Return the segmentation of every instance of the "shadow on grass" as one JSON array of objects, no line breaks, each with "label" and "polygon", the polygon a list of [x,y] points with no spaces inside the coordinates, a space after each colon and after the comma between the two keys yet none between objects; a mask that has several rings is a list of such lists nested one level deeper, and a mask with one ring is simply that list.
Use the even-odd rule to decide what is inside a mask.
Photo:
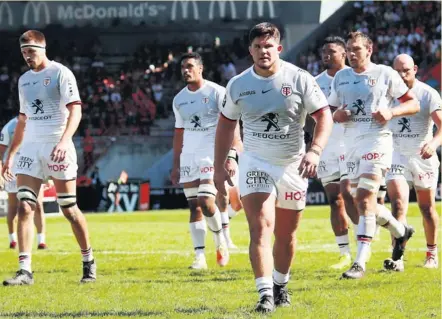
[{"label": "shadow on grass", "polygon": [[43,311],[39,312],[16,312],[0,313],[0,318],[12,318],[41,317],[59,318],[68,317],[76,318],[91,317],[101,317],[110,316],[121,317],[119,316],[128,317],[141,317],[158,316],[162,316],[163,312],[148,311],[140,310],[134,310],[132,311],[89,311],[67,312],[59,312],[61,313],[53,312],[47,312]]}]

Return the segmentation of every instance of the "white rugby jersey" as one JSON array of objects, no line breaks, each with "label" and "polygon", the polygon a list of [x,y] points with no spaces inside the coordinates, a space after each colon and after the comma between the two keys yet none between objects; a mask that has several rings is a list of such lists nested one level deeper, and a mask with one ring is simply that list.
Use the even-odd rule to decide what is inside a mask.
[{"label": "white rugby jersey", "polygon": [[[327,144],[323,152],[322,157],[330,156],[328,154],[333,154],[342,153],[342,149],[344,146],[343,142],[344,128],[341,123],[334,123],[333,125],[332,132],[329,139]],[[328,75],[327,70],[326,70],[321,73],[315,77],[316,80],[320,88],[326,97],[328,98],[331,92],[331,85],[333,78],[332,76]],[[349,68],[346,65],[345,68]]]},{"label": "white rugby jersey", "polygon": [[196,91],[190,91],[187,86],[180,91],[175,97],[173,101],[173,109],[175,116],[175,128],[184,128],[183,145],[182,153],[193,153],[197,150],[206,149],[214,149],[216,129],[219,117],[220,109],[225,92],[225,88],[206,79],[204,85]]},{"label": "white rugby jersey", "polygon": [[9,152],[9,147],[12,142],[13,137],[16,126],[18,121],[18,117],[15,117],[9,121],[2,129],[0,135],[0,145],[4,145],[8,147],[7,151],[5,152],[3,160],[5,160],[7,156],[8,150]]},{"label": "white rugby jersey", "polygon": [[[418,153],[422,145],[432,139],[433,119],[432,121],[431,115],[434,111],[441,110],[442,105],[442,101],[439,93],[428,85],[416,79],[411,90],[416,96],[420,103],[420,110],[416,115],[394,118],[388,123],[393,133],[394,148],[402,154],[407,155],[412,155]],[[394,104],[397,106],[398,102]]]},{"label": "white rugby jersey", "polygon": [[229,81],[226,91],[226,98],[223,103],[222,114],[231,120],[237,120],[241,117],[243,124],[243,134],[244,152],[254,155],[276,165],[288,165],[304,154],[305,150],[303,127],[307,113],[312,113],[328,105],[326,98],[313,77],[306,71],[282,60],[279,71],[270,77],[261,77],[254,72],[253,66]]},{"label": "white rugby jersey", "polygon": [[51,60],[47,67],[42,70],[37,72],[30,70],[23,74],[19,80],[18,85],[20,104],[20,113],[25,114],[27,118],[23,142],[59,142],[65,130],[69,113],[66,107],[68,104],[81,101],[75,77],[71,71],[63,65]]},{"label": "white rugby jersey", "polygon": [[408,90],[408,88],[395,70],[388,66],[371,63],[366,71],[361,73],[357,73],[351,68],[341,70],[337,72],[332,82],[331,89],[331,93],[328,99],[331,106],[340,107],[345,106],[345,109],[351,110],[352,114],[351,119],[343,125],[345,129],[345,143],[350,143],[356,138],[361,138],[371,136],[376,136],[383,133],[391,133],[387,124],[381,125],[372,118],[372,113],[383,107],[387,108],[392,107],[394,100],[404,95]]}]

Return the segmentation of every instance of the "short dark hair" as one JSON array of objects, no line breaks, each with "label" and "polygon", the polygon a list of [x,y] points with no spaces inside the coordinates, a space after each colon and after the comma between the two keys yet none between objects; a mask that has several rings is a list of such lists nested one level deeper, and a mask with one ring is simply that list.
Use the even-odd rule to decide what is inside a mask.
[{"label": "short dark hair", "polygon": [[346,44],[344,39],[342,37],[336,36],[329,36],[324,39],[323,46],[327,45],[328,44],[335,44],[339,46],[341,46],[345,49],[346,48]]},{"label": "short dark hair", "polygon": [[203,61],[202,57],[199,53],[195,52],[190,52],[192,53],[186,53],[182,55],[180,60],[180,64],[182,64],[184,60],[190,59],[194,59],[201,65],[203,65]]},{"label": "short dark hair", "polygon": [[35,30],[28,30],[21,35],[19,39],[19,43],[22,44],[28,43],[32,41],[34,41],[38,43],[46,43],[45,37],[43,33],[39,31]]},{"label": "short dark hair", "polygon": [[372,40],[368,35],[364,33],[359,31],[354,31],[356,32],[349,32],[347,36],[347,41],[352,40],[356,40],[357,38],[361,38],[366,41],[366,46],[371,46],[373,45],[373,41]]},{"label": "short dark hair", "polygon": [[257,38],[263,36],[267,36],[273,38],[279,43],[280,43],[281,37],[280,32],[276,25],[273,24],[268,22],[263,22],[256,25],[250,30],[249,35],[249,44],[251,44],[255,38]]}]

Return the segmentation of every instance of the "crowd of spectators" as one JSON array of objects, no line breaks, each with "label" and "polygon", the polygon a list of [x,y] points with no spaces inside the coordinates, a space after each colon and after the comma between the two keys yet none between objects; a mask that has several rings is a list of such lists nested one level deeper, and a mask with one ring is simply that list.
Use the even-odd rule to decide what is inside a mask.
[{"label": "crowd of spectators", "polygon": [[[354,13],[350,18],[340,24],[336,30],[330,30],[331,34],[345,36],[348,32],[358,30],[369,34],[374,43],[372,61],[376,63],[391,65],[394,57],[401,53],[406,53],[412,56],[417,64],[423,69],[440,61],[441,48],[441,5],[439,1],[366,1],[362,2],[354,2]],[[321,72],[320,56],[321,43],[319,42],[311,46],[310,51],[300,56],[298,65],[315,75]]]}]

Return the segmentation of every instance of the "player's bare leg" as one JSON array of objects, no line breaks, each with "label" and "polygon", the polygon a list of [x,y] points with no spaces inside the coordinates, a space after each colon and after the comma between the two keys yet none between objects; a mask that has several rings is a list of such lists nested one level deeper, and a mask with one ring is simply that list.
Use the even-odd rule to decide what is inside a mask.
[{"label": "player's bare leg", "polygon": [[8,230],[9,244],[9,248],[11,249],[15,249],[17,245],[17,234],[15,230],[17,225],[17,221],[16,216],[17,216],[18,206],[17,193],[8,193],[8,203],[7,222]]},{"label": "player's bare leg", "polygon": [[295,255],[296,245],[296,232],[303,212],[299,210],[293,210],[280,208],[276,208],[275,215],[275,226],[274,231],[275,239],[273,249],[274,266],[273,275],[273,280],[274,284],[273,289],[275,304],[277,306],[285,307],[290,306],[291,303],[287,287],[290,275],[290,269],[292,261]]},{"label": "player's bare leg", "polygon": [[33,279],[31,263],[31,257],[34,228],[33,220],[38,194],[42,181],[42,180],[31,176],[19,174],[17,177],[17,181],[18,215],[18,223],[17,227],[19,251],[19,270],[14,277],[3,282],[4,286],[29,285],[34,283]]},{"label": "player's bare leg", "polygon": [[229,249],[235,249],[237,248],[234,244],[231,238],[230,233],[230,226],[228,209],[229,197],[229,192],[227,192],[227,195],[224,195],[219,192],[218,191],[216,198],[216,203],[219,209],[221,216],[222,225],[224,238],[225,238],[227,245]]},{"label": "player's bare leg", "polygon": [[189,223],[189,227],[195,253],[195,257],[190,269],[207,269],[207,264],[205,256],[205,241],[207,230],[206,220],[204,218],[201,207],[198,204],[197,198],[198,192],[199,180],[183,184],[184,192],[188,201],[190,212]]},{"label": "player's bare leg", "polygon": [[338,263],[331,266],[331,268],[336,269],[342,269],[347,267],[351,265],[351,258],[349,242],[347,214],[346,215],[344,200],[342,195],[340,192],[340,184],[334,183],[330,183],[325,185],[325,190],[331,210],[330,219],[333,231],[335,235],[336,241],[339,247],[340,253],[340,257]]},{"label": "player's bare leg", "polygon": [[[387,187],[385,181],[385,179],[383,179],[377,195],[377,203],[380,205],[385,206],[385,198],[387,191]],[[373,241],[377,241],[380,240],[380,231],[381,227],[378,223],[376,226],[376,228],[375,235],[373,239]]]},{"label": "player's bare leg", "polygon": [[46,223],[44,213],[43,201],[44,195],[43,188],[41,188],[38,198],[34,216],[34,223],[36,227],[37,231],[37,244],[38,244],[37,248],[41,250],[47,249],[46,240],[45,241],[46,227]]},{"label": "player's bare leg", "polygon": [[[340,181],[340,192],[344,201],[345,209],[347,216],[348,216],[355,227],[355,233],[357,233],[357,226],[359,223],[359,214],[356,205],[354,196],[357,195],[352,193],[352,187],[350,180],[346,179]],[[353,187],[356,189],[357,185],[356,183]]]},{"label": "player's bare leg", "polygon": [[275,226],[275,196],[268,193],[253,193],[243,197],[242,201],[246,215],[249,227],[250,238],[249,253],[251,264],[254,272],[256,287],[260,295],[261,304],[265,304],[261,301],[265,298],[268,305],[268,311],[274,311],[273,282],[272,273],[274,266],[272,252],[271,241]]},{"label": "player's bare leg", "polygon": [[76,199],[76,180],[61,180],[53,178],[52,177],[57,194],[57,200],[64,215],[71,225],[73,232],[80,247],[83,261],[83,276],[81,281],[83,283],[96,281],[96,264],[93,256],[93,252],[90,243],[88,229],[86,219],[85,217],[78,207]]},{"label": "player's bare leg", "polygon": [[223,266],[227,265],[229,258],[229,254],[227,244],[222,231],[222,226],[221,215],[215,203],[215,200],[217,191],[214,185],[212,180],[205,179],[200,181],[200,184],[198,190],[198,204],[201,208],[206,220],[208,228],[213,232],[214,238],[217,254],[217,261],[218,265]]},{"label": "player's bare leg", "polygon": [[426,189],[416,188],[416,193],[420,211],[421,211],[423,218],[423,223],[427,245],[426,259],[424,265],[425,268],[438,268],[437,234],[438,234],[439,217],[436,210],[435,195],[434,189]]}]

